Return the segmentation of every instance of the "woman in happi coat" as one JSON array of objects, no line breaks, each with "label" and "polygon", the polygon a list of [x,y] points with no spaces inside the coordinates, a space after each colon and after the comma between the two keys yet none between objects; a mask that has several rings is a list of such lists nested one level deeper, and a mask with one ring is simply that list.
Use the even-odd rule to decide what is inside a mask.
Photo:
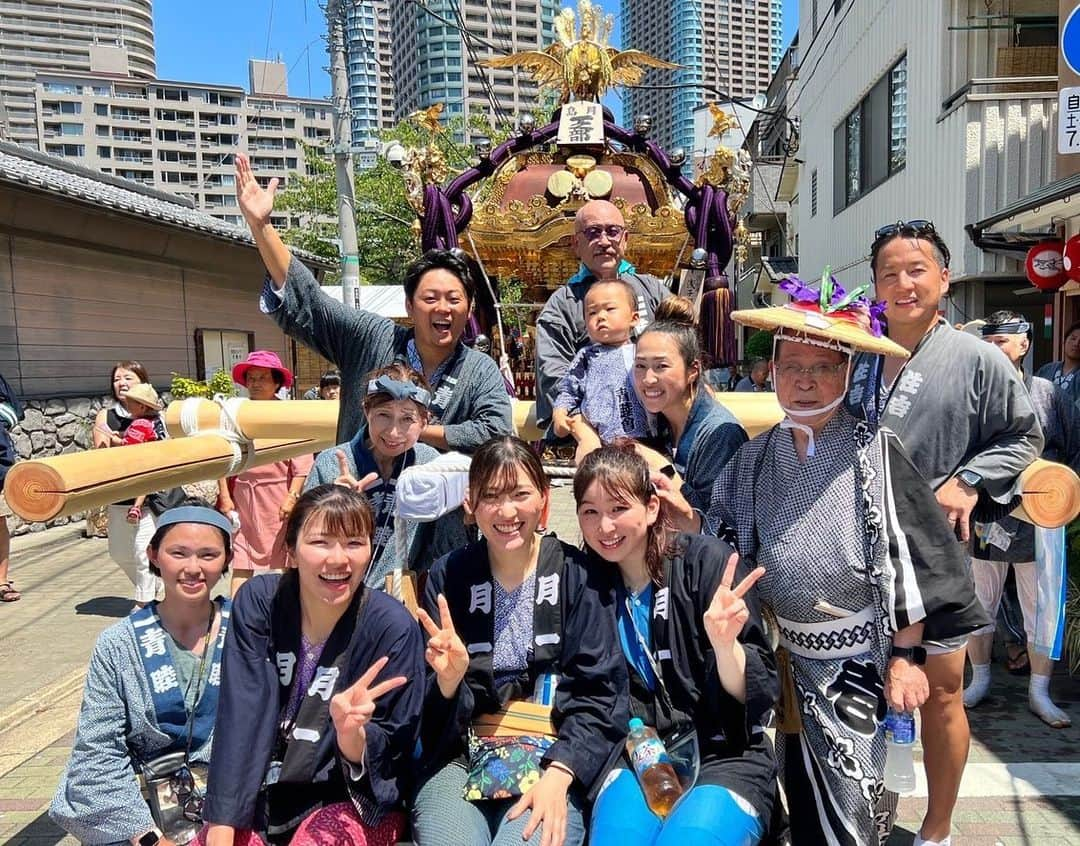
[{"label": "woman in happi coat", "polygon": [[[785,419],[744,446],[721,475],[713,492],[708,523],[733,527],[741,554],[766,568],[759,586],[762,603],[776,619],[780,642],[783,696],[777,738],[780,772],[788,800],[793,844],[857,846],[885,842],[892,823],[896,796],[884,791],[883,772],[886,748],[881,725],[887,708],[912,713],[929,695],[922,640],[968,633],[984,622],[961,549],[932,493],[891,431],[874,431],[843,408],[854,350],[903,356],[904,349],[880,335],[875,313],[862,297],[848,296],[826,275],[820,293],[793,279],[781,285],[795,298],[786,306],[734,313],[737,321],[774,331],[774,384]],[[784,678],[789,660],[793,689]]]},{"label": "woman in happi coat", "polygon": [[429,574],[420,618],[430,638],[426,655],[429,667],[422,739],[422,779],[413,807],[413,834],[418,846],[531,843],[537,846],[580,846],[584,839],[583,803],[626,725],[626,709],[618,697],[624,671],[618,655],[608,583],[598,589],[579,551],[542,532],[549,504],[549,482],[535,453],[521,440],[503,436],[484,445],[472,458],[467,503],[484,539],[436,562]]},{"label": "woman in happi coat", "polygon": [[660,483],[660,495],[666,498],[669,489],[683,496],[673,498],[682,505],[687,504],[698,517],[707,510],[711,489],[721,470],[747,438],[746,432],[731,413],[714,398],[704,384],[700,334],[694,322],[692,305],[684,297],[669,297],[657,307],[654,319],[637,339],[633,376],[636,391],[647,411],[656,415],[658,431],[656,441],[663,454],[643,450],[654,471],[663,470],[669,481]]},{"label": "woman in happi coat", "polygon": [[776,793],[776,764],[772,745],[762,728],[779,695],[774,657],[764,632],[755,585],[765,570],[741,563],[730,544],[713,537],[673,532],[652,482],[647,461],[629,443],[606,446],[590,454],[574,476],[574,493],[582,534],[596,566],[616,571],[616,620],[628,681],[621,694],[633,715],[655,729],[676,758],[687,758],[676,750],[696,738],[701,769],[694,784],[664,820],[650,811],[633,769],[620,747],[593,809],[590,836],[591,846],[660,846],[674,844],[704,846],[752,846],[760,841],[769,826]]},{"label": "woman in happi coat", "polygon": [[325,485],[302,494],[286,525],[286,542],[292,566],[285,574],[264,576],[248,582],[236,597],[231,628],[226,641],[217,730],[204,811],[209,826],[204,842],[212,846],[240,844],[255,829],[271,843],[314,843],[331,834],[357,846],[395,844],[403,826],[402,801],[407,795],[423,697],[423,644],[419,627],[398,600],[362,584],[371,556],[372,512],[364,496],[340,485]]},{"label": "woman in happi coat", "polygon": [[[221,651],[231,612],[228,600],[211,600],[211,593],[231,560],[231,526],[225,517],[209,507],[184,505],[162,513],[147,550],[152,571],[162,579],[165,598],[138,609],[100,635],[89,663],[75,742],[49,811],[52,820],[81,842],[99,844],[170,844],[188,842],[174,832],[164,837],[135,779],[143,765],[171,752],[184,752],[184,766],[205,767],[209,759],[219,694]],[[196,822],[189,834],[198,830],[197,794],[181,809]]]},{"label": "woman in happi coat", "polygon": [[428,463],[438,457],[438,450],[417,441],[429,418],[428,407],[431,395],[423,376],[405,364],[395,363],[368,373],[363,404],[364,423],[350,441],[320,452],[305,483],[305,490],[331,482],[349,485],[363,491],[371,503],[375,524],[372,540],[372,559],[364,582],[370,587],[383,590],[388,575],[397,570],[426,571],[432,562],[443,555],[469,543],[460,508],[433,521],[418,524],[410,521],[402,533],[396,532],[396,482],[405,468]]}]

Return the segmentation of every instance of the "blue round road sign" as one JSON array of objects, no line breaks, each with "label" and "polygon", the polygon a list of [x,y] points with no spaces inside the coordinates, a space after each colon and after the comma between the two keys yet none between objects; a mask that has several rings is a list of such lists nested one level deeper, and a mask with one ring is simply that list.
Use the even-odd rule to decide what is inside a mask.
[{"label": "blue round road sign", "polygon": [[1068,67],[1076,74],[1080,75],[1080,13],[1080,4],[1071,11],[1062,29],[1061,40],[1061,53]]}]

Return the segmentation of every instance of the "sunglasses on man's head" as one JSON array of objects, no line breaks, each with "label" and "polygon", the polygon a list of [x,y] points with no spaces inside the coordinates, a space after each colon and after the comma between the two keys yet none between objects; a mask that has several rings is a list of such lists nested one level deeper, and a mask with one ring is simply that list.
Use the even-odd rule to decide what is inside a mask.
[{"label": "sunglasses on man's head", "polygon": [[593,225],[579,231],[589,242],[597,242],[602,236],[606,236],[610,241],[618,240],[626,231],[626,227],[618,225]]},{"label": "sunglasses on man's head", "polygon": [[889,239],[895,236],[925,238],[933,242],[941,253],[946,267],[950,264],[950,253],[937,231],[932,221],[921,219],[916,220],[900,221],[882,226],[875,230],[872,250],[885,239]]}]

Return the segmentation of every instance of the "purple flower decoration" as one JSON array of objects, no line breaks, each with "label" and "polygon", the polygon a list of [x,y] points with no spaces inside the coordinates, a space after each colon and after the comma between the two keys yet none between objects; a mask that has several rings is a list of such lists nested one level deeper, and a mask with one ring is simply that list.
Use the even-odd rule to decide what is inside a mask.
[{"label": "purple flower decoration", "polygon": [[866,296],[869,286],[861,285],[849,294],[830,273],[830,269],[826,267],[821,277],[818,289],[812,288],[796,276],[792,275],[780,281],[777,287],[789,295],[794,301],[804,304],[817,304],[823,315],[843,311],[851,312],[867,318],[870,332],[874,337],[882,337],[883,331],[880,318],[885,310],[885,303],[872,304]]}]

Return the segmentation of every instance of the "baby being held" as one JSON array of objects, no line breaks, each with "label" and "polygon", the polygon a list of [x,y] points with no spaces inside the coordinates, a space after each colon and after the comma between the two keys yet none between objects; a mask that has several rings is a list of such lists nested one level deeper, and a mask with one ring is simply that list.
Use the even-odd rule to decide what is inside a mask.
[{"label": "baby being held", "polygon": [[605,444],[621,437],[639,438],[648,434],[648,415],[635,392],[632,377],[635,347],[630,334],[639,320],[634,288],[623,279],[594,282],[586,294],[583,303],[586,326],[591,343],[577,353],[560,385],[560,392],[554,404],[552,422],[555,433],[561,436],[572,435],[580,442],[582,438],[581,421],[586,422]]}]

